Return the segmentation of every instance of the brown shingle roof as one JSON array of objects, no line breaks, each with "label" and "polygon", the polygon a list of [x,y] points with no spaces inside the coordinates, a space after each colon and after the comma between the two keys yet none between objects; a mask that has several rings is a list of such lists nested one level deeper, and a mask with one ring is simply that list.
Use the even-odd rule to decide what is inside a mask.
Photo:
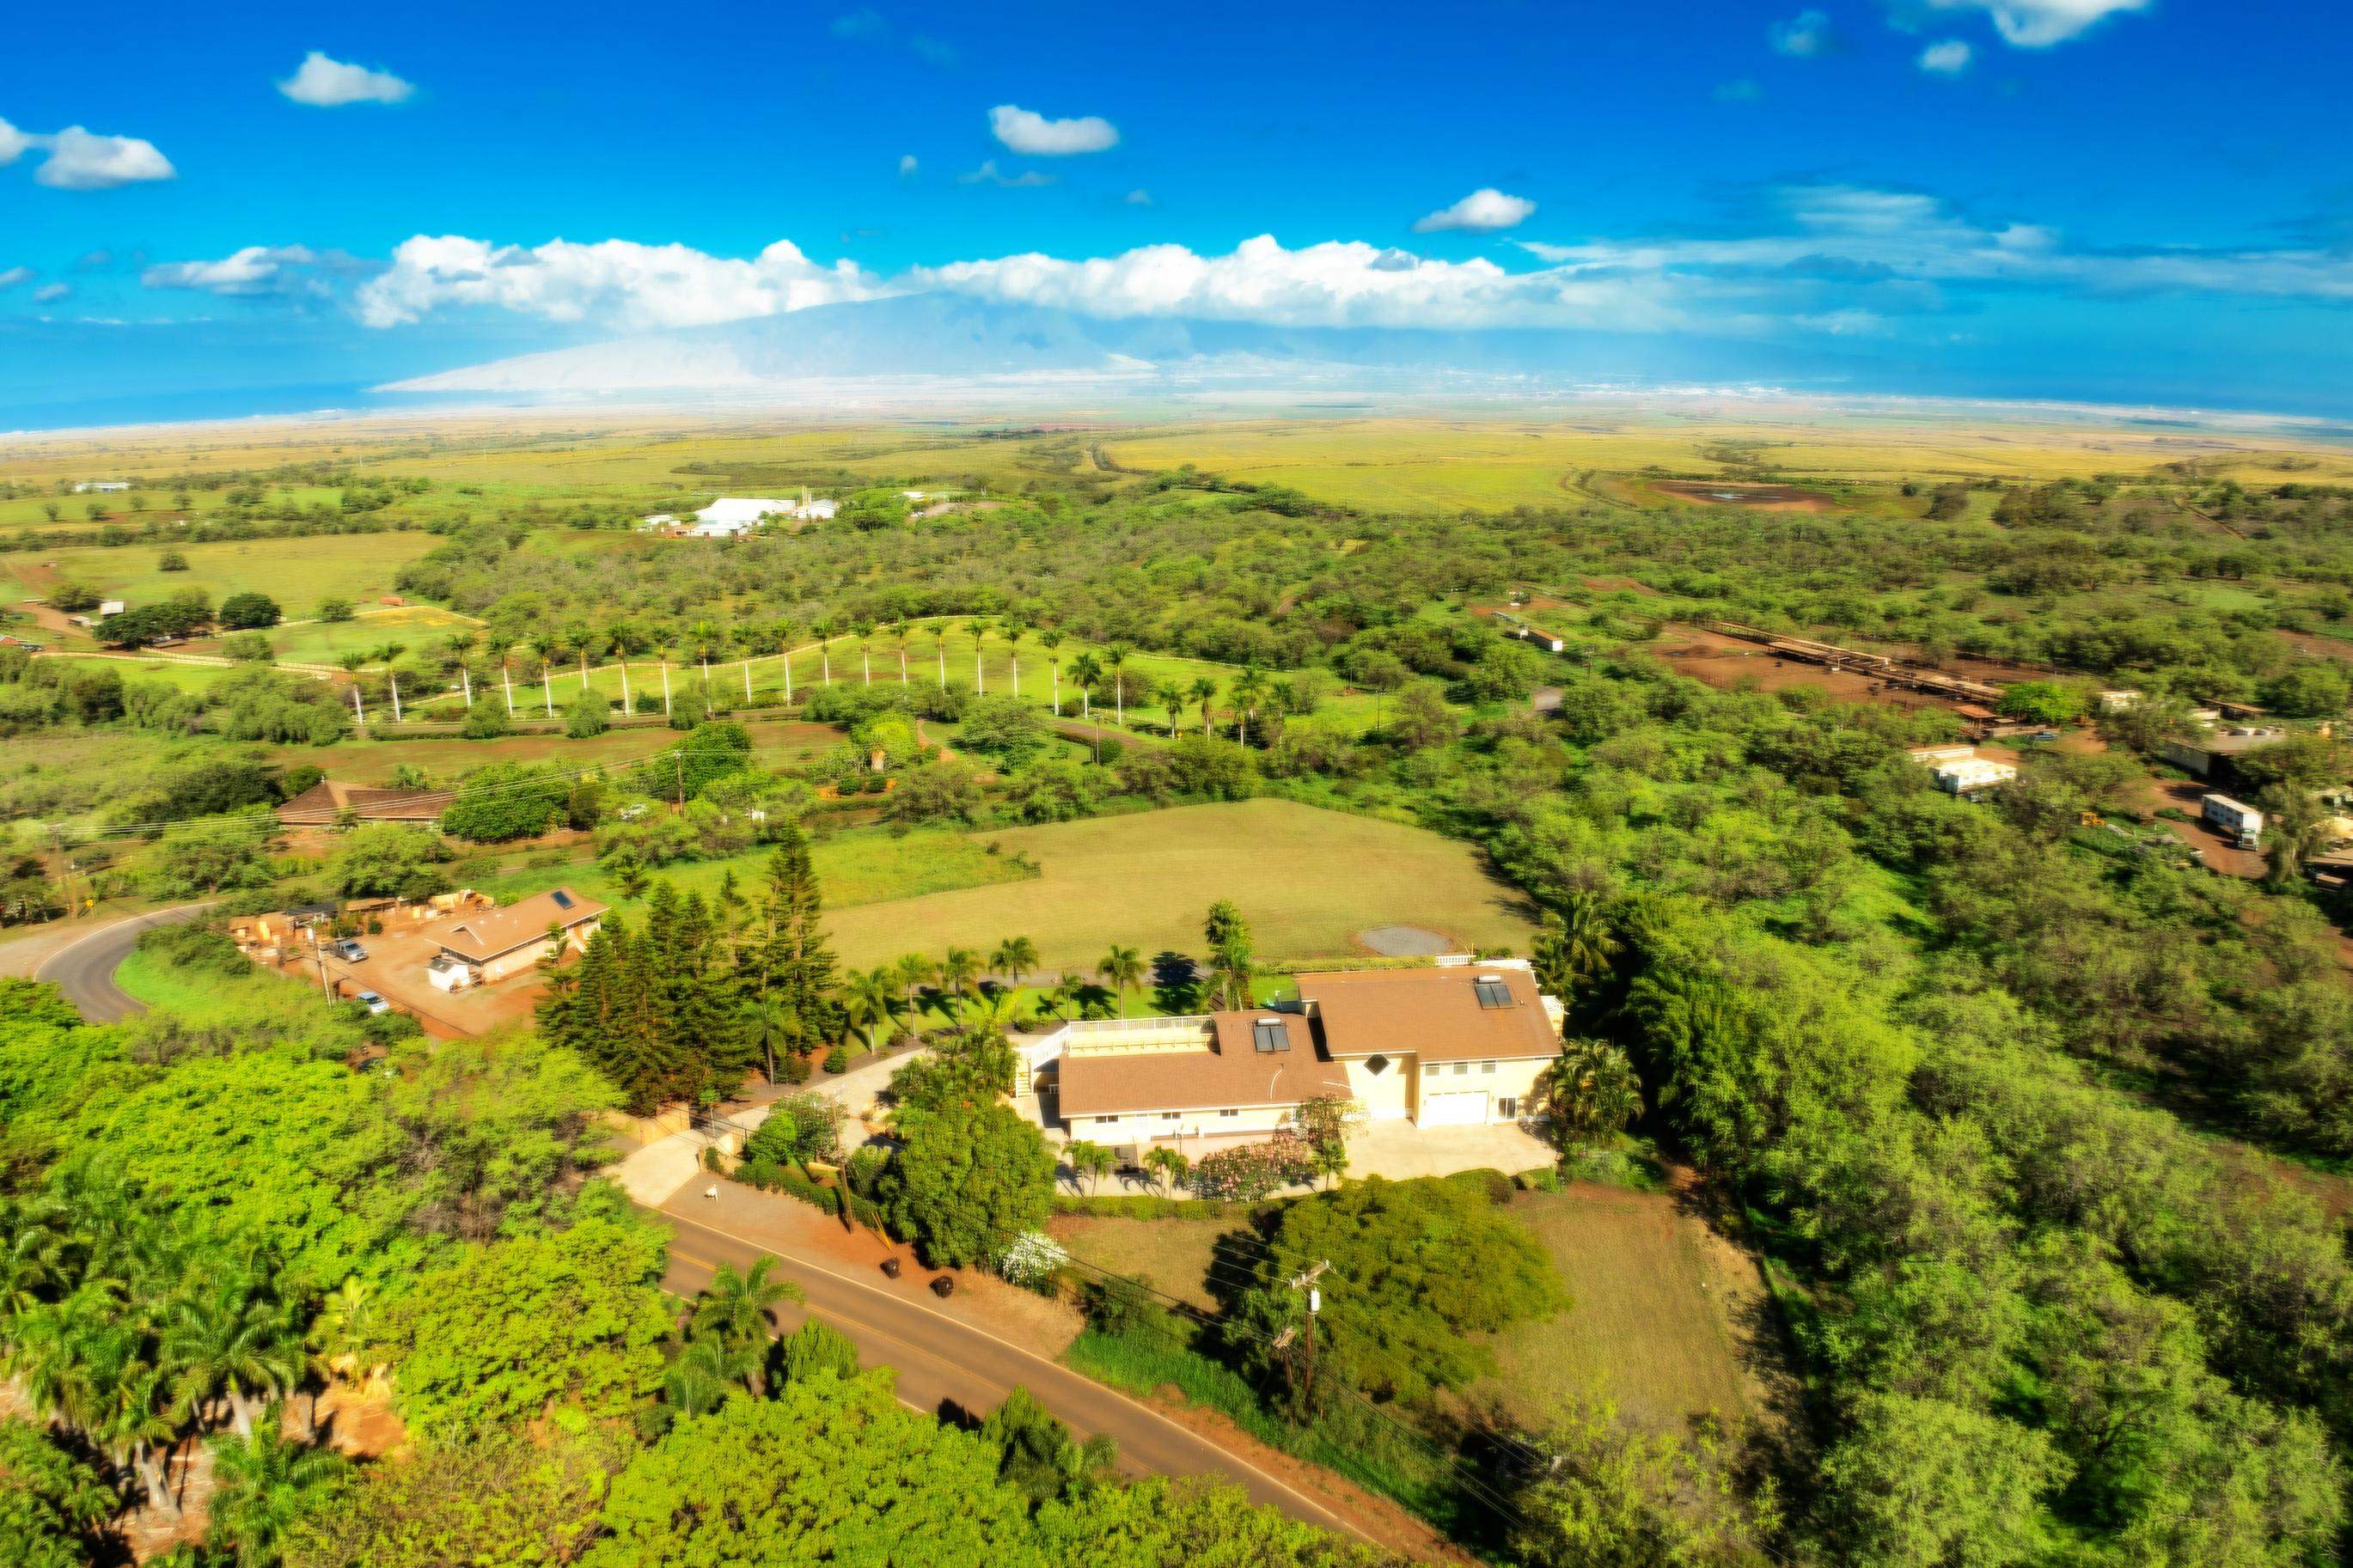
[{"label": "brown shingle roof", "polygon": [[[1347,1095],[1345,1070],[1318,1051],[1308,1021],[1299,1015],[1251,1012],[1212,1015],[1212,1042],[1202,1048],[1066,1054],[1059,1065],[1060,1109],[1064,1117],[1288,1106],[1322,1095]],[[1260,1018],[1281,1018],[1291,1046],[1286,1051],[1261,1052],[1255,1048],[1252,1026]]]},{"label": "brown shingle roof", "polygon": [[[1320,1025],[1324,1047],[1334,1058],[1355,1058],[1378,1054],[1416,1056],[1423,1062],[1540,1058],[1555,1055],[1559,1046],[1532,976],[1524,970],[1473,966],[1332,973],[1297,975],[1298,989]],[[1481,1005],[1475,982],[1491,977],[1503,982],[1512,1005],[1493,1009]]]},{"label": "brown shingle roof", "polygon": [[[469,913],[430,932],[442,948],[471,962],[482,963],[543,938],[551,924],[567,928],[607,913],[607,906],[562,889],[538,894],[506,908]],[[559,900],[559,896],[571,901],[568,908]]]}]

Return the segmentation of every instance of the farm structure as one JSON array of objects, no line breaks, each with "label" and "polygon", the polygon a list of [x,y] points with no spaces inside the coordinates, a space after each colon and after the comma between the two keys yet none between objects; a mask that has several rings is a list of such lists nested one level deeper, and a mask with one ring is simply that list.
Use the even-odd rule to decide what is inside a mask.
[{"label": "farm structure", "polygon": [[2004,689],[1990,682],[1968,679],[1904,662],[1889,655],[1852,649],[1834,644],[1773,632],[1726,620],[1710,619],[1699,624],[1720,636],[1757,644],[1783,658],[1862,674],[1886,683],[1923,692],[1984,710],[1999,702]]}]

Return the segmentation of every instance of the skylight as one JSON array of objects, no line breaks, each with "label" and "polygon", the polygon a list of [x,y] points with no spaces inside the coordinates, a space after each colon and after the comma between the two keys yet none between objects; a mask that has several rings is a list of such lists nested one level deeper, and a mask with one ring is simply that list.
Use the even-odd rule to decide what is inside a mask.
[{"label": "skylight", "polygon": [[1290,1047],[1289,1035],[1280,1018],[1260,1018],[1253,1022],[1253,1037],[1256,1049],[1262,1053],[1287,1051]]},{"label": "skylight", "polygon": [[1474,988],[1480,1005],[1486,1009],[1508,1008],[1514,1005],[1508,986],[1498,975],[1480,975],[1474,982]]},{"label": "skylight", "polygon": [[551,893],[552,901],[560,909],[568,910],[574,907],[574,900],[567,891],[558,889]]}]

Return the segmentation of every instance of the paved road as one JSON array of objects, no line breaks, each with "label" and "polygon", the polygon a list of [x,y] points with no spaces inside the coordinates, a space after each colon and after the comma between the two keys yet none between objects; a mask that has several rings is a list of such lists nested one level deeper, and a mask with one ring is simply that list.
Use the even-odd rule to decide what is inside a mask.
[{"label": "paved road", "polygon": [[[1054,1362],[960,1319],[824,1264],[798,1257],[778,1256],[781,1270],[805,1289],[809,1310],[840,1330],[858,1346],[864,1364],[894,1366],[900,1396],[919,1409],[936,1413],[952,1408],[985,1416],[1018,1384],[1082,1436],[1106,1433],[1116,1440],[1123,1465],[1134,1470],[1176,1476],[1217,1475],[1242,1486],[1253,1500],[1322,1528],[1365,1540],[1371,1538],[1313,1498],[1161,1414]],[[667,1285],[688,1297],[707,1284],[719,1263],[747,1269],[766,1249],[696,1217],[697,1184],[692,1184],[659,1210],[676,1226]]]},{"label": "paved road", "polygon": [[84,935],[46,957],[34,971],[34,978],[55,983],[86,1019],[95,1023],[111,1023],[145,1010],[145,1005],[123,992],[114,982],[113,974],[133,948],[141,932],[148,927],[185,921],[214,907],[214,900],[159,910],[117,921]]}]

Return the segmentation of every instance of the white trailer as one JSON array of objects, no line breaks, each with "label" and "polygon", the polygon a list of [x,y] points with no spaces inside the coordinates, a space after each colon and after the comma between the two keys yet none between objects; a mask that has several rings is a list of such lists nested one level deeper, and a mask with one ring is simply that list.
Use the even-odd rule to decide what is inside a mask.
[{"label": "white trailer", "polygon": [[2253,849],[2258,847],[2264,823],[2263,813],[2220,794],[2208,794],[2201,798],[2201,816],[2208,824],[2234,837],[2237,847],[2242,849]]}]

